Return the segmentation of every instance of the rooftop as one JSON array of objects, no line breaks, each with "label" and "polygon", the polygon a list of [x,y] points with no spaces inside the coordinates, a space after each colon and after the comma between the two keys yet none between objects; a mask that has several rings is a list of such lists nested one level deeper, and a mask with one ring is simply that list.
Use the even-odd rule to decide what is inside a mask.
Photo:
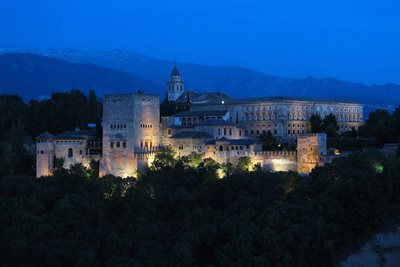
[{"label": "rooftop", "polygon": [[291,102],[295,101],[302,102],[325,103],[346,103],[359,104],[353,101],[334,99],[318,99],[308,98],[294,97],[278,96],[260,97],[242,98],[222,97],[217,93],[212,94],[208,94],[204,101],[200,101],[202,97],[196,97],[192,102],[193,105],[211,104],[212,105],[220,105],[227,104],[225,105],[234,104],[248,104],[262,102]]},{"label": "rooftop", "polygon": [[40,135],[35,138],[37,139],[53,139],[54,137],[54,135],[53,135],[46,131],[46,132],[41,133]]},{"label": "rooftop", "polygon": [[186,117],[203,116],[223,116],[227,114],[229,112],[226,110],[197,110],[193,111],[185,111],[172,115],[175,117]]},{"label": "rooftop", "polygon": [[193,131],[184,131],[186,132],[182,132],[175,134],[172,138],[180,139],[178,138],[186,138],[201,139],[212,138],[214,137],[205,132]]},{"label": "rooftop", "polygon": [[69,131],[64,132],[60,134],[56,135],[51,134],[47,132],[43,132],[43,133],[36,137],[36,139],[51,139],[55,140],[62,139],[69,139],[82,140],[92,138],[96,138],[96,131],[95,129],[91,129],[89,130]]},{"label": "rooftop", "polygon": [[180,76],[179,70],[177,69],[176,65],[175,65],[171,73],[171,76]]},{"label": "rooftop", "polygon": [[220,139],[215,139],[207,141],[206,144],[209,145],[214,145],[218,143],[226,143],[229,145],[251,145],[256,143],[256,140],[252,139],[228,139],[224,137]]},{"label": "rooftop", "polygon": [[235,126],[235,124],[228,122],[222,119],[210,119],[193,125],[196,126]]}]

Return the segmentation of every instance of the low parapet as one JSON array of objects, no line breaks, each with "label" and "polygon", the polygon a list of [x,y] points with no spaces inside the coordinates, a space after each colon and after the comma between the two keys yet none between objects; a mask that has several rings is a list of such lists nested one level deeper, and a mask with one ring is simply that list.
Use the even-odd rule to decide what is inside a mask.
[{"label": "low parapet", "polygon": [[146,93],[142,92],[137,92],[135,93],[114,94],[109,94],[104,96],[104,100],[107,101],[117,101],[130,100],[136,97],[156,98],[159,98],[159,95],[155,94]]},{"label": "low parapet", "polygon": [[288,150],[290,151],[284,150],[280,151],[280,150],[273,150],[269,151],[261,151],[255,152],[255,156],[264,157],[295,157],[297,156],[297,152],[294,150]]}]

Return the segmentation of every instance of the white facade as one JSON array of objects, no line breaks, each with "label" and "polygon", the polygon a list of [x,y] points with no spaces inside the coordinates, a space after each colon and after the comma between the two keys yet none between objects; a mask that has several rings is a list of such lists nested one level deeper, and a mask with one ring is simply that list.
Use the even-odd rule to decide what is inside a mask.
[{"label": "white facade", "polygon": [[184,88],[184,83],[176,66],[175,66],[171,73],[170,77],[167,83],[166,92],[167,90],[167,96],[169,101],[176,101],[183,93],[185,89]]}]

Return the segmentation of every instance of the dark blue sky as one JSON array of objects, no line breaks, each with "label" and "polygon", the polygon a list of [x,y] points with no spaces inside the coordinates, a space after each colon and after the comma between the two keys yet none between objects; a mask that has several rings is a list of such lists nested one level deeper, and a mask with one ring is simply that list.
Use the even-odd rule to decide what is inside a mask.
[{"label": "dark blue sky", "polygon": [[244,66],[260,70],[271,74],[292,77],[304,77],[310,75],[318,77],[335,77],[346,80],[368,83],[400,82],[400,1],[347,0],[313,1],[276,0],[272,1],[262,0],[153,0],[116,0],[112,1],[90,0],[0,0],[0,48],[66,48],[90,50],[105,50],[117,48],[131,50],[164,59],[192,62],[214,65],[229,65]]}]

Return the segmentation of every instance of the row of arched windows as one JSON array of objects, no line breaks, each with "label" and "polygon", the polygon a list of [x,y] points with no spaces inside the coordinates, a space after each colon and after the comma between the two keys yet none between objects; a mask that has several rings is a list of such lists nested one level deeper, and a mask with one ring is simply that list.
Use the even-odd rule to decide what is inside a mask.
[{"label": "row of arched windows", "polygon": [[110,127],[110,129],[120,129],[127,128],[127,125],[125,124],[111,124]]},{"label": "row of arched windows", "polygon": [[140,128],[153,128],[152,125],[153,124],[140,124]]},{"label": "row of arched windows", "polygon": [[[183,85],[177,85],[176,88],[177,91],[183,91]],[[174,90],[174,86],[173,85],[169,85],[169,91],[173,91]]]}]

